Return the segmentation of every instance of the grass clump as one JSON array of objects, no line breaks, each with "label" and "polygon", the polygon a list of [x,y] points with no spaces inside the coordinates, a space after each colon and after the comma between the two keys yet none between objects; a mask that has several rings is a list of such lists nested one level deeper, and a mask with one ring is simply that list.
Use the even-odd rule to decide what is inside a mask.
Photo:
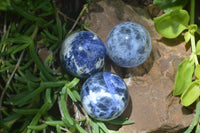
[{"label": "grass clump", "polygon": [[[72,32],[79,30],[87,29],[86,24],[79,24],[78,22],[80,18],[87,10],[87,6],[84,6],[76,20],[73,19],[66,16],[56,6],[56,2],[49,0],[28,0],[24,1],[20,0],[2,0],[0,3],[0,17],[2,21],[0,23],[1,38],[0,45],[0,88],[1,92],[0,101],[0,132],[28,132],[28,133],[41,131],[46,132],[54,131],[59,133],[64,132],[75,132],[77,131],[82,133],[91,132],[107,132],[112,131],[106,128],[104,123],[92,119],[87,116],[81,108],[79,90],[77,86],[79,79],[68,75],[67,74],[63,75],[59,68],[58,54],[60,45],[63,39]],[[125,119],[119,119],[121,120],[110,121],[110,123],[121,125],[126,124],[131,124],[132,122]],[[47,49],[48,55],[43,62],[39,53],[42,48]],[[91,5],[91,1],[86,2]],[[70,26],[72,28],[65,28]]]}]

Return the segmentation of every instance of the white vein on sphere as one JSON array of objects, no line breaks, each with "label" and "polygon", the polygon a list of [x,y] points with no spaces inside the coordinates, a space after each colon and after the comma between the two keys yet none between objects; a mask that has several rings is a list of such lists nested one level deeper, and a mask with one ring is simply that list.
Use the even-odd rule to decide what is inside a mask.
[{"label": "white vein on sphere", "polygon": [[[62,50],[63,56],[67,54],[67,58],[71,57],[70,56],[70,52],[72,49],[71,45],[74,40],[79,34],[80,33],[75,33],[71,35],[64,41],[64,44],[62,48]],[[71,60],[74,60],[75,65],[77,68],[77,73],[78,75],[82,75],[84,73],[89,73],[93,70],[89,70],[87,67],[87,64],[86,64],[83,66],[79,66],[77,62],[74,57],[74,55],[72,55],[71,58]],[[79,50],[84,50],[83,47],[79,47]],[[99,38],[95,37],[96,38],[98,39]],[[85,71],[80,71],[83,70]]]},{"label": "white vein on sphere", "polygon": [[[120,88],[125,90],[126,88],[126,86],[124,82],[122,87],[121,85]],[[120,78],[114,74],[111,74],[112,77],[113,77]],[[113,84],[117,84],[112,80],[114,78],[111,78],[111,79],[110,83],[111,81]],[[122,81],[123,83],[123,80]]]},{"label": "white vein on sphere", "polygon": [[92,92],[94,91],[90,90],[88,95],[83,98],[83,103],[82,101],[83,105],[89,114],[90,114],[94,113],[90,111],[92,110],[87,106],[90,104],[90,100],[91,101],[95,104],[97,104],[97,100],[98,100],[104,97],[109,97],[110,98],[113,96],[111,94],[102,89],[101,90],[101,91],[97,93],[98,92]]},{"label": "white vein on sphere", "polygon": [[62,52],[60,53],[63,53],[63,56],[67,54],[67,57],[70,57],[70,52],[68,51],[71,51],[71,45],[70,45],[73,41],[78,35],[80,33],[75,33],[71,35],[63,42],[62,49],[61,48]]},{"label": "white vein on sphere", "polygon": [[120,102],[117,107],[121,110],[125,107],[125,104],[122,99],[125,97],[121,95],[121,96],[118,94],[114,94],[114,96],[116,100],[116,101]]},{"label": "white vein on sphere", "polygon": [[98,39],[97,35],[94,35],[92,39],[94,40],[98,40]]},{"label": "white vein on sphere", "polygon": [[104,64],[103,61],[104,63],[104,59],[99,59],[99,60],[95,65],[96,69],[102,68]]}]

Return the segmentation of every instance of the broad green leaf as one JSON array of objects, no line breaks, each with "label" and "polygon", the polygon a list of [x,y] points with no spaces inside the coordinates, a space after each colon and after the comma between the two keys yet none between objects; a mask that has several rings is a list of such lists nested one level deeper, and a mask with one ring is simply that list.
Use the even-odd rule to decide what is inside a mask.
[{"label": "broad green leaf", "polygon": [[167,38],[175,38],[182,32],[186,29],[188,28],[189,16],[188,12],[185,10],[177,10],[170,12],[166,13],[159,17],[154,18],[155,27],[158,33]]},{"label": "broad green leaf", "polygon": [[186,59],[184,60],[179,64],[176,76],[174,88],[173,94],[174,96],[181,95],[188,87],[192,81],[192,77],[194,70],[194,62],[189,59]]},{"label": "broad green leaf", "polygon": [[196,49],[197,55],[200,55],[200,39],[197,43]]},{"label": "broad green leaf", "polygon": [[195,69],[195,75],[199,80],[200,78],[200,65],[198,64]]},{"label": "broad green leaf", "polygon": [[185,42],[189,42],[191,38],[191,36],[190,32],[186,32],[184,36]]},{"label": "broad green leaf", "polygon": [[154,4],[159,6],[160,8],[164,10],[164,12],[170,12],[171,11],[183,9],[184,6],[185,8],[185,6],[188,2],[190,0],[154,0],[153,2]]},{"label": "broad green leaf", "polygon": [[200,81],[195,81],[191,83],[189,87],[185,90],[181,97],[181,101],[184,106],[188,106],[190,105],[197,100],[198,97],[199,99],[200,93]]}]

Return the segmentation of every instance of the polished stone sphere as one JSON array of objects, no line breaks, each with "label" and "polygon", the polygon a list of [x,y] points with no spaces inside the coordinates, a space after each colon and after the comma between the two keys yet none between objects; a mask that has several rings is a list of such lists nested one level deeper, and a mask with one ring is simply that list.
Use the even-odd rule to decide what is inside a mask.
[{"label": "polished stone sphere", "polygon": [[70,73],[71,74],[76,77],[82,78],[86,78],[93,74],[98,72],[103,68],[105,60],[106,54],[106,49],[103,42],[96,34],[86,31],[80,31],[72,34],[64,40],[60,52],[60,58],[63,69]]},{"label": "polished stone sphere", "polygon": [[122,67],[128,67],[126,68],[134,67],[138,66],[145,62],[149,56],[151,52],[152,46],[151,38],[148,32],[144,27],[137,23],[133,22],[124,22],[115,26],[110,32],[107,37],[106,44],[106,48],[108,55],[111,59],[111,60],[117,64]]},{"label": "polished stone sphere", "polygon": [[116,118],[122,114],[122,113],[125,109],[128,103],[128,100],[129,96],[127,87],[123,80],[118,76],[117,75],[110,72],[100,72],[93,75],[87,79],[84,83],[80,94],[83,107],[88,114],[90,116],[95,119],[105,121],[111,120]]}]

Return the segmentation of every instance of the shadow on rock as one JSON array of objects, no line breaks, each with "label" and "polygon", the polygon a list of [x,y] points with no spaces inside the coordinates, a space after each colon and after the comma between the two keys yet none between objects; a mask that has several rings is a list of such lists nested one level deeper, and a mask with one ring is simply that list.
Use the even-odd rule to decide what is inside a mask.
[{"label": "shadow on rock", "polygon": [[109,71],[113,72],[117,74],[122,78],[126,78],[134,76],[142,76],[148,73],[151,69],[153,65],[155,58],[155,56],[153,55],[158,54],[155,52],[158,52],[156,47],[153,46],[151,53],[149,57],[144,63],[139,66],[131,68],[125,68],[121,67],[116,64],[110,59],[108,58],[110,57],[107,57],[105,65],[105,71]]},{"label": "shadow on rock", "polygon": [[183,35],[179,35],[178,37],[174,39],[170,39],[163,37],[159,40],[159,42],[163,42],[162,43],[167,45],[168,46],[176,46],[180,44],[185,41],[184,38],[184,36]]},{"label": "shadow on rock", "polygon": [[194,102],[193,104],[188,107],[186,107],[182,106],[182,111],[184,115],[189,115],[194,113],[196,105]]}]

